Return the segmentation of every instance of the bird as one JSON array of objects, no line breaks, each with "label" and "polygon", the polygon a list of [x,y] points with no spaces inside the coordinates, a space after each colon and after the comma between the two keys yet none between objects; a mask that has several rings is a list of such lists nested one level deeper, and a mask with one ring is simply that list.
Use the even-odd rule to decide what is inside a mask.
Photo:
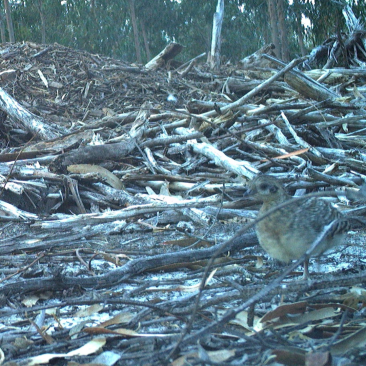
[{"label": "bird", "polygon": [[[249,182],[249,189],[246,194],[263,201],[257,219],[264,218],[257,222],[255,229],[259,243],[264,250],[273,258],[286,263],[299,259],[311,248],[314,242],[323,236],[310,255],[319,256],[328,250],[342,243],[350,226],[349,220],[328,202],[323,199],[315,197],[306,197],[299,201],[287,193],[281,181],[273,176],[264,174],[259,175]],[[304,264],[304,278],[308,278],[308,258]],[[263,218],[271,209],[288,201],[289,202]]]}]

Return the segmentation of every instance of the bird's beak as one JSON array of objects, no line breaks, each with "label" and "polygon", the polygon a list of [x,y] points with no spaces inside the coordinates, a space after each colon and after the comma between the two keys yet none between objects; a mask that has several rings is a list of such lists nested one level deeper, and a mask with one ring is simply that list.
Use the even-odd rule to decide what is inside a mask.
[{"label": "bird's beak", "polygon": [[248,186],[247,185],[247,190],[244,192],[243,197],[251,197],[255,195],[256,194],[256,190],[251,188]]}]

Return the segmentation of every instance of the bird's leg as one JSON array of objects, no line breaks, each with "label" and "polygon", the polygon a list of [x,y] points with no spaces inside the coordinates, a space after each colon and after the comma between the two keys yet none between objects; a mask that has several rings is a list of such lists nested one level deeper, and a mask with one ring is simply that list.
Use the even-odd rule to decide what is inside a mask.
[{"label": "bird's leg", "polygon": [[309,263],[309,259],[306,259],[304,262],[304,263],[303,267],[304,265],[303,279],[306,280],[309,278],[309,269],[308,271]]}]

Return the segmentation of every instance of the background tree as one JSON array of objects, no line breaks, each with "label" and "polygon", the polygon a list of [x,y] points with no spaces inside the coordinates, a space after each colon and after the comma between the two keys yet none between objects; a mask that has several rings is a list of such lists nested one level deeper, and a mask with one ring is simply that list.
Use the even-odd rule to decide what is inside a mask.
[{"label": "background tree", "polygon": [[[156,0],[152,1],[140,0],[24,0],[12,1],[4,0],[0,7],[5,17],[5,7],[7,3],[14,22],[14,39],[42,43],[51,43],[56,42],[68,46],[123,59],[130,62],[137,60],[145,63],[164,48],[168,42],[175,41],[185,46],[184,50],[178,57],[183,61],[205,52],[209,53],[211,44],[212,20],[218,0]],[[268,1],[248,0],[225,0],[225,11],[222,32],[221,54],[224,59],[236,61],[254,52],[260,47],[273,41],[271,36],[276,35],[277,49],[281,58],[288,60],[300,54],[306,54],[315,46],[320,44],[330,36],[335,35],[340,31],[347,31],[342,14],[342,5],[340,1],[324,0],[293,0],[290,5],[289,0],[272,0]],[[357,16],[366,17],[366,0],[347,0]],[[134,16],[131,15],[131,2],[134,6]],[[270,4],[276,4],[275,8],[271,10]],[[5,35],[10,38],[9,28]]]},{"label": "background tree", "polygon": [[133,29],[134,39],[134,40],[136,55],[138,63],[141,63],[142,61],[140,49],[139,32],[138,33],[137,19],[136,17],[134,0],[129,0],[130,17]]},{"label": "background tree", "polygon": [[307,10],[306,15],[310,20],[312,25],[310,37],[312,38],[312,43],[314,46],[320,44],[327,39],[332,35],[336,35],[340,31],[346,30],[345,26],[345,22],[344,18],[342,14],[342,10],[343,6],[339,2],[335,2],[332,0],[315,0],[309,4]]},{"label": "background tree", "polygon": [[301,1],[299,0],[294,0],[293,5],[290,9],[290,16],[293,20],[293,24],[294,32],[295,35],[298,40],[298,45],[301,56],[305,56],[308,53],[306,49],[304,36],[305,34],[305,26],[303,23],[303,19],[305,8],[305,4],[301,3]]},{"label": "background tree", "polygon": [[[140,43],[142,58],[143,62],[149,61],[154,56],[164,48],[169,41],[177,41],[176,35],[178,26],[179,3],[173,2],[169,0],[156,0],[152,2],[147,2],[144,0],[135,0],[135,7],[137,18],[137,22],[139,31]],[[143,42],[144,47],[141,46]]]},{"label": "background tree", "polygon": [[4,15],[3,10],[0,5],[0,28],[1,42],[4,43],[6,42],[5,28]]},{"label": "background tree", "polygon": [[44,11],[43,2],[42,0],[36,0],[36,2],[35,2],[39,13],[40,19],[41,36],[41,40],[42,44],[45,44],[46,42],[46,23]]},{"label": "background tree", "polygon": [[213,71],[219,69],[220,63],[221,39],[221,35],[222,25],[224,14],[224,0],[218,0],[216,10],[214,14],[213,20],[212,33],[211,47],[210,54],[210,66]]},{"label": "background tree", "polygon": [[15,42],[15,38],[13,25],[11,12],[11,8],[8,0],[4,0],[4,5],[5,13],[7,24],[8,31],[9,37],[10,42],[13,43]]},{"label": "background tree", "polygon": [[275,46],[275,52],[277,57],[285,61],[289,61],[289,48],[287,16],[289,4],[286,0],[267,0],[268,12],[270,21],[271,29],[272,42]]}]

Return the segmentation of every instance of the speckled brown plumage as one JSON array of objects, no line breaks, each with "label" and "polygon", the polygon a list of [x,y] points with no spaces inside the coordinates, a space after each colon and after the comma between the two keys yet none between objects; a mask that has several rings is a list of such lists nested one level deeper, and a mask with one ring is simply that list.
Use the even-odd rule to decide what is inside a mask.
[{"label": "speckled brown plumage", "polygon": [[[297,201],[277,210],[259,222],[256,226],[256,231],[260,245],[271,257],[287,263],[295,259],[299,259],[311,246],[314,241],[321,235],[325,227],[333,222],[330,230],[324,238],[315,249],[312,255],[316,257],[329,249],[342,243],[349,226],[348,222],[339,211],[334,208],[330,203],[322,199],[312,197],[301,201]],[[281,182],[274,177],[266,175],[261,175],[252,180],[249,184],[250,193],[263,202],[258,217],[263,215],[274,207],[288,200],[293,199],[285,190]]]}]

